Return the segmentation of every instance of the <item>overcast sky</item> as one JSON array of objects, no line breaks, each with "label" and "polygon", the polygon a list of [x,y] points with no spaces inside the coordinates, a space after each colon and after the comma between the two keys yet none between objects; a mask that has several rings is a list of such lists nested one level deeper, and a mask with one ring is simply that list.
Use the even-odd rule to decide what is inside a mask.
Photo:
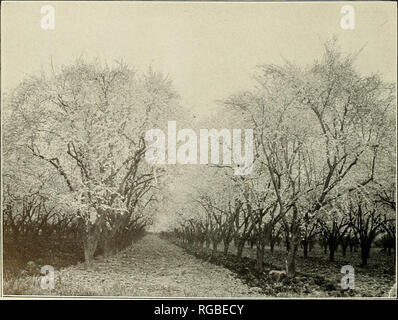
[{"label": "overcast sky", "polygon": [[[238,90],[248,88],[252,83],[251,75],[256,65],[267,63],[281,63],[285,58],[304,65],[321,55],[323,42],[334,35],[338,37],[342,48],[346,51],[355,51],[366,45],[358,60],[358,68],[366,73],[380,72],[386,80],[392,81],[396,80],[396,6],[393,2],[385,3],[350,3],[355,9],[355,30],[343,30],[340,25],[342,3],[205,3],[201,2],[183,3],[156,3],[110,2],[106,3],[30,2],[2,3],[2,86],[6,91],[14,86],[25,76],[39,71],[53,60],[55,66],[69,63],[79,56],[110,63],[120,59],[142,70],[151,65],[156,69],[170,75],[182,98],[183,105],[198,113],[203,113],[216,106],[215,100],[224,98]],[[55,9],[55,30],[44,30],[40,28],[41,6],[50,3]]]}]

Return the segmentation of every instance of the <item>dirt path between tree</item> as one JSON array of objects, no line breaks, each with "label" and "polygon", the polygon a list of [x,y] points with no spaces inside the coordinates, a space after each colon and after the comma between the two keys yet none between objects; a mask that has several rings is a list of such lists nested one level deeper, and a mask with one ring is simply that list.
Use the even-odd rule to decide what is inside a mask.
[{"label": "dirt path between tree", "polygon": [[153,234],[148,234],[142,239],[128,248],[109,258],[99,258],[94,261],[92,268],[86,271],[83,264],[66,268],[56,272],[55,281],[55,288],[52,294],[61,295],[108,295],[146,297],[236,297],[261,296],[257,288],[251,288],[236,277],[234,273],[225,268],[200,260],[189,254],[185,253],[183,249]]}]

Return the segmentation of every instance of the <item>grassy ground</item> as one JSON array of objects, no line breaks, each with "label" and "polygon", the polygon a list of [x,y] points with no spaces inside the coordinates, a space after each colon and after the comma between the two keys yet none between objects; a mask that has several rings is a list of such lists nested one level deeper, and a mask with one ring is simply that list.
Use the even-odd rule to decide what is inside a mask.
[{"label": "grassy ground", "polygon": [[[265,254],[264,260],[265,264],[265,270],[261,275],[256,271],[255,262],[256,248],[245,247],[243,253],[243,260],[238,260],[235,255],[237,251],[232,247],[228,256],[221,254],[222,247],[216,255],[212,255],[210,251],[201,249],[188,249],[188,251],[200,258],[225,267],[237,273],[239,277],[251,286],[258,287],[264,295],[282,297],[388,297],[391,289],[396,280],[395,271],[395,256],[388,256],[377,248],[373,249],[367,268],[360,267],[360,262],[359,252],[348,253],[344,258],[340,252],[336,252],[334,263],[328,260],[329,256],[322,251],[319,247],[315,247],[310,253],[308,258],[304,259],[299,251],[296,264],[298,275],[293,279],[285,279],[278,282],[268,276],[269,270],[284,270],[285,266],[286,252],[284,248],[275,248],[273,255],[268,248]],[[348,291],[342,290],[340,283],[343,276],[340,269],[345,265],[350,265],[354,267],[355,279],[355,289]]]},{"label": "grassy ground", "polygon": [[63,268],[72,265],[74,265],[84,260],[84,256],[82,242],[77,239],[59,239],[58,237],[42,238],[35,238],[27,237],[21,238],[17,241],[9,235],[4,235],[5,240],[3,244],[4,276],[7,279],[16,278],[26,267],[28,262],[32,261],[41,266],[46,265],[50,265],[57,269]]},{"label": "grassy ground", "polygon": [[[97,257],[89,269],[85,269],[82,263],[60,269],[55,268],[55,290],[44,290],[40,288],[41,274],[5,279],[4,284],[4,294],[10,295],[102,296],[163,297],[347,297],[351,296],[366,297],[387,297],[395,281],[395,258],[387,256],[378,249],[373,250],[368,267],[361,269],[358,253],[353,254],[347,253],[347,257],[342,257],[340,252],[336,252],[336,262],[330,263],[327,256],[318,248],[312,251],[307,259],[303,259],[300,252],[297,261],[298,274],[296,278],[277,281],[269,276],[268,272],[274,269],[283,270],[286,256],[284,248],[277,248],[272,255],[268,249],[265,256],[265,273],[259,274],[255,268],[255,248],[244,248],[244,260],[237,260],[233,247],[231,253],[226,256],[219,252],[213,256],[210,251],[195,248],[184,249],[153,234],[149,234],[130,247],[109,258]],[[342,266],[349,264],[355,268],[355,289],[348,292],[341,290],[340,281],[343,275],[340,271]]]},{"label": "grassy ground", "polygon": [[[350,265],[354,267],[355,277],[355,287],[354,294],[358,296],[365,296],[372,297],[387,296],[391,288],[396,281],[396,277],[395,256],[388,256],[375,247],[368,262],[368,266],[364,268],[360,266],[361,262],[359,252],[347,253],[344,258],[339,250],[336,254],[334,262],[330,262],[328,254],[325,255],[321,248],[316,247],[310,254],[308,258],[304,259],[300,252],[297,262],[297,269],[301,274],[312,275],[317,275],[323,277],[339,287],[342,276],[341,269],[345,265]],[[265,260],[273,261],[280,266],[284,261],[286,255],[284,251],[278,250],[272,255],[268,251]],[[252,249],[250,255],[254,257]],[[274,260],[271,258],[274,256]]]},{"label": "grassy ground", "polygon": [[5,295],[22,294],[26,295],[103,296],[166,297],[216,297],[259,296],[258,292],[245,284],[238,278],[236,274],[227,269],[196,258],[186,252],[181,248],[153,234],[149,234],[130,247],[109,258],[99,257],[95,260],[90,268],[86,270],[83,264],[79,264],[59,270],[55,272],[55,290],[41,290],[40,285],[40,276],[22,277],[5,281],[4,286]]}]

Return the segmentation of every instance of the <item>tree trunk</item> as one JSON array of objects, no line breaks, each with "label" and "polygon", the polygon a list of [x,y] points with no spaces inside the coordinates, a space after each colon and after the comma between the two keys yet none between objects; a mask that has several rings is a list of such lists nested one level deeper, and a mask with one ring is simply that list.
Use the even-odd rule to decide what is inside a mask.
[{"label": "tree trunk", "polygon": [[85,263],[85,267],[87,268],[90,266],[100,238],[101,232],[102,223],[102,219],[98,218],[93,224],[91,222],[87,222],[88,226],[84,226],[84,221],[81,222],[81,226],[83,229],[83,244]]},{"label": "tree trunk", "polygon": [[289,235],[287,235],[285,239],[286,251],[289,252],[290,250],[290,242]]},{"label": "tree trunk", "polygon": [[292,235],[292,241],[290,249],[288,253],[287,262],[286,269],[287,267],[286,273],[288,277],[294,277],[296,273],[296,266],[295,264],[298,247],[298,242],[296,239],[297,236],[296,235]]},{"label": "tree trunk", "polygon": [[84,251],[85,265],[87,269],[91,264],[96,249],[98,244],[99,236],[99,232],[98,234],[94,233],[95,234],[89,234],[85,237],[83,241]]},{"label": "tree trunk", "polygon": [[264,258],[264,252],[265,246],[262,244],[257,243],[256,248],[257,249],[256,252],[257,262],[256,260],[257,269],[259,272],[263,272],[264,268],[263,264]]},{"label": "tree trunk", "polygon": [[212,249],[213,254],[217,252],[218,248],[219,241],[215,240],[212,241],[213,247],[213,251]]},{"label": "tree trunk", "polygon": [[293,209],[292,223],[291,234],[291,243],[289,244],[289,248],[286,266],[286,273],[288,277],[294,277],[296,273],[296,267],[295,263],[300,239],[299,241],[300,236],[299,231],[298,220],[297,222],[298,211],[296,206],[294,206]]},{"label": "tree trunk", "polygon": [[275,243],[274,239],[271,239],[270,244],[270,249],[272,255],[274,253],[274,249]]},{"label": "tree trunk", "polygon": [[254,240],[252,239],[250,239],[250,248],[253,249],[254,245]]},{"label": "tree trunk", "polygon": [[245,242],[245,240],[240,240],[237,244],[237,255],[238,259],[241,259],[242,257],[243,250]]},{"label": "tree trunk", "polygon": [[361,253],[362,267],[363,267],[367,266],[367,262],[370,254],[371,244],[367,243],[363,243],[365,244],[361,245]]},{"label": "tree trunk", "polygon": [[113,255],[114,251],[114,245],[111,243],[113,242],[112,239],[108,238],[105,238],[103,242],[103,254],[105,257],[109,257],[109,256]]},{"label": "tree trunk", "polygon": [[329,260],[330,262],[334,262],[334,258],[336,247],[336,245],[332,242],[330,242],[329,245]]},{"label": "tree trunk", "polygon": [[310,241],[309,243],[308,252],[311,252],[314,246],[314,241]]},{"label": "tree trunk", "polygon": [[303,257],[306,259],[308,256],[308,248],[309,244],[308,241],[304,240],[302,244],[303,246]]},{"label": "tree trunk", "polygon": [[100,238],[104,239],[101,241],[103,244],[103,255],[106,257],[112,256],[114,254],[118,251],[118,243],[117,239],[120,235],[116,233],[112,230],[113,231],[105,230],[107,231],[103,231]]},{"label": "tree trunk", "polygon": [[209,238],[206,238],[205,245],[206,249],[209,250],[210,248],[210,246],[211,242]]},{"label": "tree trunk", "polygon": [[232,241],[226,241],[224,240],[223,244],[224,242],[223,254],[226,255],[228,254],[230,243]]},{"label": "tree trunk", "polygon": [[346,257],[346,255],[348,244],[347,243],[343,243],[342,246],[342,253],[343,257]]}]

